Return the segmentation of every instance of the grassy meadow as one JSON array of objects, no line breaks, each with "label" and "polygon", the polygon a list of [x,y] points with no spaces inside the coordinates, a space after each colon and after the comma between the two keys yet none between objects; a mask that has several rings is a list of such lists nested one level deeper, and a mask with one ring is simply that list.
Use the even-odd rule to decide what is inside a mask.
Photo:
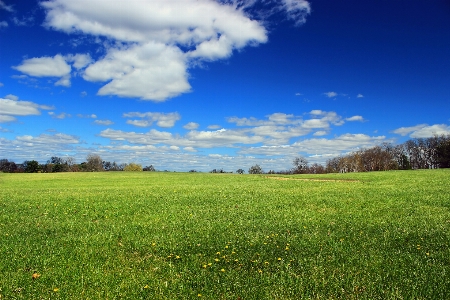
[{"label": "grassy meadow", "polygon": [[124,172],[25,174],[0,174],[0,299],[409,299],[450,299],[450,170],[423,170],[366,173],[288,176],[186,173]]}]

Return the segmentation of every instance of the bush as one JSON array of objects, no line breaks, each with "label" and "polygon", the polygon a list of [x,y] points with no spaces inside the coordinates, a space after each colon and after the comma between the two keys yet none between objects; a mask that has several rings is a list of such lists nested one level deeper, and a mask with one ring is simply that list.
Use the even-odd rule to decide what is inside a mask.
[{"label": "bush", "polygon": [[131,163],[129,164],[124,167],[124,171],[143,171],[143,169],[141,165],[139,164],[133,163]]}]

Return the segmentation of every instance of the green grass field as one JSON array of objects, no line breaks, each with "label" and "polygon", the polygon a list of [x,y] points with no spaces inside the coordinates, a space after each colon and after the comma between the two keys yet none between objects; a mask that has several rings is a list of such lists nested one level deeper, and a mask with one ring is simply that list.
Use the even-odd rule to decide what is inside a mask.
[{"label": "green grass field", "polygon": [[450,170],[426,170],[344,174],[281,176],[186,173],[124,172],[31,174],[0,174],[0,299],[450,299]]}]

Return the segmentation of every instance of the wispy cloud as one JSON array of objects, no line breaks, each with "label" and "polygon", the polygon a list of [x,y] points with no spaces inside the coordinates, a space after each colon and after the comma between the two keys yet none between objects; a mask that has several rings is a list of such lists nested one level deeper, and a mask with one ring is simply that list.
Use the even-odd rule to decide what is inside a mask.
[{"label": "wispy cloud", "polygon": [[109,120],[95,120],[94,123],[98,125],[108,126],[113,124],[115,123]]},{"label": "wispy cloud", "polygon": [[0,9],[6,10],[6,11],[10,12],[14,12],[14,10],[12,6],[11,5],[7,5],[3,2],[5,1],[0,0]]},{"label": "wispy cloud", "polygon": [[174,126],[176,122],[181,119],[180,113],[174,112],[170,113],[148,112],[143,113],[139,112],[130,112],[125,114],[124,112],[123,117],[129,118],[138,117],[144,120],[128,120],[127,123],[133,125],[141,127],[146,127],[151,126],[156,121],[157,126],[165,128],[170,128]]},{"label": "wispy cloud", "polygon": [[323,93],[326,97],[331,98],[333,98],[337,96],[338,94],[335,92],[332,91],[330,92]]},{"label": "wispy cloud", "polygon": [[57,119],[61,119],[70,118],[72,117],[71,114],[70,114],[63,112],[59,114],[55,114],[54,112],[50,112],[48,113],[52,118]]},{"label": "wispy cloud", "polygon": [[358,94],[357,97],[358,98],[362,98],[365,97],[361,94]]},{"label": "wispy cloud", "polygon": [[364,118],[362,116],[356,115],[357,116],[353,116],[345,119],[347,121],[362,121],[360,122],[364,121]]}]

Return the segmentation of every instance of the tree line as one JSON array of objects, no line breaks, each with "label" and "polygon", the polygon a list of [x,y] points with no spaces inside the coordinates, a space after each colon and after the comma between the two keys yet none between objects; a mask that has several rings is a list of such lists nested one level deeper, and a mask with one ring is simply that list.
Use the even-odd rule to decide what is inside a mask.
[{"label": "tree line", "polygon": [[[335,173],[380,171],[395,170],[422,169],[450,168],[450,135],[436,136],[428,138],[418,138],[409,140],[402,144],[394,145],[387,143],[369,148],[356,151],[327,160],[325,166],[315,163],[311,164],[302,156],[296,157],[293,161],[293,168],[283,171],[276,172],[272,170],[266,172],[258,165],[251,166],[248,171],[249,174],[312,174]],[[25,161],[20,165],[6,159],[0,159],[0,172],[15,173],[25,172],[29,173],[76,172],[123,171],[156,171],[153,165],[143,167],[136,163],[123,163],[119,164],[115,162],[103,161],[98,154],[89,154],[84,162],[77,164],[73,157],[52,157],[44,164],[39,164],[36,160]],[[209,173],[233,173],[218,169],[214,169]],[[238,169],[235,173],[242,174],[246,172],[242,169]],[[188,172],[196,172],[194,169]]]},{"label": "tree line", "polygon": [[99,155],[95,154],[90,154],[86,157],[86,161],[79,164],[78,165],[73,157],[51,157],[45,164],[41,164],[35,160],[25,161],[20,165],[6,159],[0,159],[0,172],[13,173],[43,173],[66,172],[89,172],[112,171],[156,171],[153,165],[142,167],[142,165],[135,163],[128,163],[130,164],[123,163],[119,164],[115,162],[103,161]]}]

